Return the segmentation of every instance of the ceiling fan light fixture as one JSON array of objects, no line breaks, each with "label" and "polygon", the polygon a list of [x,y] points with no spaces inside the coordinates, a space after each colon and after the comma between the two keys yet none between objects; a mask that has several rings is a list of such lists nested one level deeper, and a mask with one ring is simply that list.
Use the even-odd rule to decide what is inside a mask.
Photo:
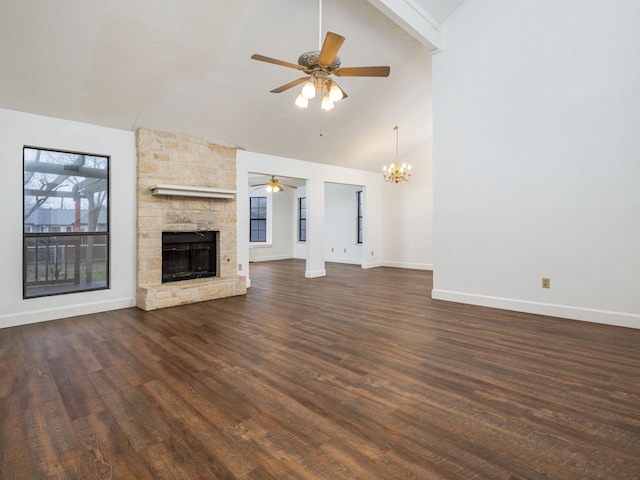
[{"label": "ceiling fan light fixture", "polygon": [[302,89],[301,94],[301,95],[307,99],[311,99],[315,97],[316,93],[316,88],[314,84],[310,79],[309,81],[305,82]]},{"label": "ceiling fan light fixture", "polygon": [[307,108],[308,106],[308,100],[302,93],[297,96],[297,97],[295,101],[295,105],[301,108]]},{"label": "ceiling fan light fixture", "polygon": [[263,183],[251,185],[254,188],[265,187],[265,191],[271,193],[281,192],[284,191],[285,187],[293,189],[297,189],[297,186],[284,183],[281,183],[273,174],[270,179]]},{"label": "ceiling fan light fixture", "polygon": [[331,99],[329,93],[325,93],[322,100],[321,108],[324,110],[330,110],[334,108],[334,103]]},{"label": "ceiling fan light fixture", "polygon": [[329,91],[329,96],[332,102],[336,102],[341,100],[343,97],[343,93],[339,86],[334,83],[333,83]]}]

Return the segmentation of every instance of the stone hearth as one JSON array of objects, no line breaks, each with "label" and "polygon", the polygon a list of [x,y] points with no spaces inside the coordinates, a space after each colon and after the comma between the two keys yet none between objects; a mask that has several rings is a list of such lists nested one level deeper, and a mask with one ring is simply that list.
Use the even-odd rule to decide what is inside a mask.
[{"label": "stone hearth", "polygon": [[[236,149],[217,145],[201,138],[140,128],[136,133],[137,157],[137,306],[145,311],[237,295],[246,294],[246,278],[237,274],[237,204],[235,194],[229,198],[210,198],[195,196],[153,194],[152,187],[159,185],[183,186],[197,190],[218,189],[226,191],[234,191],[236,187]],[[167,283],[162,283],[162,231],[219,231],[218,259],[218,275],[214,277]]]}]

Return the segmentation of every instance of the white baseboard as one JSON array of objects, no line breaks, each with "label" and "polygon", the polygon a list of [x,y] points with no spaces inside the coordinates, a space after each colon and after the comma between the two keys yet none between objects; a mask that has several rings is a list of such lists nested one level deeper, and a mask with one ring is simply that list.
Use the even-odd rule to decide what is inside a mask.
[{"label": "white baseboard", "polygon": [[387,261],[383,261],[382,266],[388,267],[401,268],[423,270],[433,271],[433,264],[413,263],[405,262]]},{"label": "white baseboard", "polygon": [[14,326],[30,324],[70,317],[126,308],[137,306],[135,297],[125,297],[125,298],[89,303],[79,304],[67,306],[2,315],[0,315],[0,328],[5,328]]},{"label": "white baseboard", "polygon": [[433,289],[432,294],[433,299],[449,301],[522,312],[557,317],[623,327],[640,329],[640,314],[624,312],[602,310],[571,306],[552,304],[472,294],[460,292]]},{"label": "white baseboard", "polygon": [[305,273],[305,278],[313,278],[326,276],[326,270],[324,269],[321,269],[317,270],[306,270]]},{"label": "white baseboard", "polygon": [[363,263],[362,266],[363,269],[375,268],[383,266],[382,262],[378,260],[376,261],[372,261]]},{"label": "white baseboard", "polygon": [[259,258],[255,258],[250,262],[252,263],[256,263],[265,261],[284,260],[290,259],[293,258],[291,254],[282,254],[280,255],[259,256],[261,257]]}]

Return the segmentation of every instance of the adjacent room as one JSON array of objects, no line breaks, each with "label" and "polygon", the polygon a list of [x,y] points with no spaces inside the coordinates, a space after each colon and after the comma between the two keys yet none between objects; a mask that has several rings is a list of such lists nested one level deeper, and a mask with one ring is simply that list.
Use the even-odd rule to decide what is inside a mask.
[{"label": "adjacent room", "polygon": [[0,7],[0,146],[3,241],[0,251],[0,477],[10,479],[454,479],[555,480],[640,478],[640,180],[640,3],[634,0],[448,0],[82,1],[45,2],[6,0]]}]

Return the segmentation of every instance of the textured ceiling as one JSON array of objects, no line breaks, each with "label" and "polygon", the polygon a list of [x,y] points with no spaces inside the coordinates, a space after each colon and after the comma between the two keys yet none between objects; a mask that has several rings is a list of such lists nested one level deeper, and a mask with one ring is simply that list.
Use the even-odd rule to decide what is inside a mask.
[{"label": "textured ceiling", "polygon": [[[321,113],[319,97],[311,101],[306,111],[293,106],[300,87],[275,95],[268,91],[301,76],[299,71],[249,59],[254,52],[293,63],[305,51],[318,49],[320,36],[317,0],[108,0],[64,0],[45,2],[41,0],[1,0],[0,33],[0,107],[127,130],[143,127],[192,134],[251,151],[376,171],[395,156],[395,125],[399,125],[401,156],[432,136],[431,103],[431,57],[426,47],[365,0],[323,0],[322,36],[330,30],[347,37],[339,53],[343,66],[390,65],[392,74],[387,78],[339,78],[339,84],[350,95],[331,111]],[[416,0],[438,20],[446,18],[463,0]]]}]

